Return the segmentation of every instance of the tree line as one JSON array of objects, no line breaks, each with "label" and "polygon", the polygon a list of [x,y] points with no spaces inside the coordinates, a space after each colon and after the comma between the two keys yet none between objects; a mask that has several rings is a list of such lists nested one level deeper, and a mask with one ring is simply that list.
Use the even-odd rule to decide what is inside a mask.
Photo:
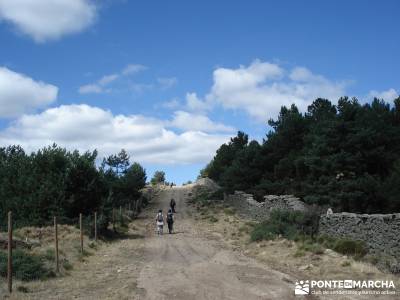
[{"label": "tree line", "polygon": [[99,216],[99,223],[100,229],[106,229],[111,220],[113,207],[117,207],[135,203],[141,195],[139,190],[145,186],[146,180],[146,172],[140,164],[130,162],[130,158],[124,150],[117,154],[104,158],[100,166],[96,166],[97,151],[81,153],[77,151],[69,151],[54,144],[27,155],[22,147],[16,145],[0,148],[0,227],[5,226],[7,221],[7,212],[12,210],[15,226],[40,226],[50,224],[53,216],[58,216],[62,222],[68,222],[76,219],[81,212],[86,217],[96,211]]},{"label": "tree line", "polygon": [[254,140],[250,142],[247,134],[240,132],[227,143],[222,145],[211,162],[201,171],[200,176],[213,178],[228,192],[243,190],[254,194],[259,201],[266,194],[293,194],[303,199],[306,203],[330,206],[335,210],[362,213],[379,213],[400,212],[400,97],[394,100],[392,105],[382,100],[375,99],[370,103],[362,104],[355,98],[341,97],[336,106],[326,99],[317,99],[310,105],[305,113],[301,113],[294,104],[289,107],[282,107],[276,120],[271,119],[267,122],[271,129],[261,143]]}]

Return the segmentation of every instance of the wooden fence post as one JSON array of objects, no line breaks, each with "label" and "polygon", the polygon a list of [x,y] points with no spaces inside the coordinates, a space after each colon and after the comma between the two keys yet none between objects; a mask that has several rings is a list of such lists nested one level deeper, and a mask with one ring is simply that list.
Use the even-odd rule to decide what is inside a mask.
[{"label": "wooden fence post", "polygon": [[54,216],[54,223],[55,241],[55,253],[56,269],[57,274],[59,271],[59,257],[58,240],[58,229],[57,218],[58,217]]},{"label": "wooden fence post", "polygon": [[11,210],[8,214],[8,268],[7,273],[8,285],[8,289],[9,293],[12,293],[12,246],[13,242],[12,233],[12,214]]},{"label": "wooden fence post", "polygon": [[97,243],[97,212],[95,212],[94,215],[94,238]]},{"label": "wooden fence post", "polygon": [[83,233],[82,218],[82,214],[81,212],[79,216],[80,230],[80,243],[81,253],[83,253]]}]

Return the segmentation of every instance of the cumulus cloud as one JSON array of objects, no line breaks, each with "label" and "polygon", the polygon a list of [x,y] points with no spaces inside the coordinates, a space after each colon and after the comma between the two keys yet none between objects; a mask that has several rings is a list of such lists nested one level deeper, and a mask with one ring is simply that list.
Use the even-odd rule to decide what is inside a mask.
[{"label": "cumulus cloud", "polygon": [[394,89],[392,88],[385,91],[379,91],[381,92],[374,90],[370,91],[367,97],[370,101],[371,100],[375,98],[382,99],[386,101],[392,101],[397,98],[399,97],[399,93]]},{"label": "cumulus cloud", "polygon": [[30,36],[37,42],[42,42],[57,39],[65,35],[80,32],[90,26],[95,21],[97,13],[96,5],[90,0],[37,0],[33,1],[21,0],[0,0],[0,18],[12,24],[21,32]]},{"label": "cumulus cloud", "polygon": [[109,88],[104,88],[122,77],[134,74],[147,69],[145,66],[137,64],[128,64],[121,72],[112,74],[106,75],[102,77],[94,83],[87,84],[79,87],[78,92],[82,94],[98,93],[97,94],[109,92],[112,90]]},{"label": "cumulus cloud", "polygon": [[53,102],[57,99],[58,89],[56,86],[39,81],[36,81],[29,77],[23,74],[17,73],[5,67],[0,67],[0,117],[14,117],[37,108],[41,108],[46,106]]},{"label": "cumulus cloud", "polygon": [[100,156],[104,156],[117,152],[122,148],[126,149],[134,160],[145,163],[175,164],[198,163],[204,163],[209,161],[213,156],[217,148],[223,143],[229,140],[229,136],[222,134],[211,134],[198,130],[189,130],[179,134],[167,129],[165,121],[140,115],[113,115],[110,111],[82,104],[84,105],[63,105],[59,107],[48,109],[39,114],[23,115],[14,122],[7,128],[0,132],[0,146],[12,144],[20,144],[29,152],[54,143],[69,149],[77,149],[82,151],[98,149]]},{"label": "cumulus cloud", "polygon": [[200,112],[202,112],[210,110],[213,108],[214,104],[212,100],[212,96],[211,98],[209,94],[204,100],[199,98],[196,93],[187,93],[186,96],[186,108],[191,111]]},{"label": "cumulus cloud", "polygon": [[193,109],[209,109],[212,105],[219,104],[227,109],[242,110],[246,111],[252,118],[264,122],[270,118],[276,117],[282,105],[290,106],[294,102],[301,110],[305,110],[308,105],[314,100],[319,97],[324,97],[335,101],[341,96],[345,94],[346,82],[335,82],[328,79],[321,75],[315,74],[306,68],[302,67],[296,67],[291,70],[286,70],[276,64],[256,60],[248,66],[241,66],[237,69],[221,68],[216,69],[213,73],[213,85],[209,94],[206,95],[204,100],[200,99],[195,93],[188,93],[186,101],[188,107]]},{"label": "cumulus cloud", "polygon": [[207,116],[203,115],[195,114],[183,111],[175,111],[173,120],[170,122],[170,126],[180,129],[185,130],[189,130],[209,132],[228,132],[232,133],[236,131],[235,128],[211,121]]}]

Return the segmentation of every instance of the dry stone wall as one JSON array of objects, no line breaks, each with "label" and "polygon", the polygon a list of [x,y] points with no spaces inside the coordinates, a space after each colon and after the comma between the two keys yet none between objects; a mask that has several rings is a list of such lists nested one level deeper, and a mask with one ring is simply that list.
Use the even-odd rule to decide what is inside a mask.
[{"label": "dry stone wall", "polygon": [[307,205],[292,195],[283,195],[279,196],[273,195],[269,195],[265,196],[263,202],[258,202],[254,200],[253,195],[245,193],[241,191],[235,191],[235,193],[231,195],[225,195],[224,200],[237,210],[238,213],[243,216],[260,221],[265,220],[269,218],[270,211],[274,209],[289,210],[296,210],[303,211],[307,210]]},{"label": "dry stone wall", "polygon": [[335,214],[320,216],[319,233],[335,237],[349,238],[351,239],[364,241],[367,245],[371,254],[378,255],[384,254],[388,256],[400,259],[400,213],[394,214],[373,214],[369,215],[365,214],[341,213],[333,213]]},{"label": "dry stone wall", "polygon": [[[380,256],[385,255],[400,260],[400,213],[394,214],[372,214],[335,213],[328,215],[321,215],[319,226],[319,234],[335,237],[346,238],[357,240],[361,240],[365,242],[371,254]],[[224,200],[230,205],[235,208],[240,215],[259,221],[267,220],[272,209],[307,211],[308,206],[297,198],[291,195],[283,195],[279,196],[273,195],[266,195],[263,202],[258,202],[254,200],[253,195],[245,193],[237,190],[233,195],[224,195]]]}]

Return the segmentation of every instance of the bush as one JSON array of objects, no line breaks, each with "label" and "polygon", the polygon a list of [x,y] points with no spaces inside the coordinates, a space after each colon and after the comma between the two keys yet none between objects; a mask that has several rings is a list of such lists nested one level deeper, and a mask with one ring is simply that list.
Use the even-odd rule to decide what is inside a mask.
[{"label": "bush", "polygon": [[296,257],[301,257],[305,256],[305,251],[302,249],[298,249],[294,254],[293,256]]},{"label": "bush", "polygon": [[63,261],[62,265],[64,269],[68,271],[73,269],[73,265],[67,260]]},{"label": "bush", "polygon": [[253,241],[271,240],[276,238],[276,234],[275,230],[271,224],[264,222],[255,227],[250,234],[250,240]]},{"label": "bush", "polygon": [[305,214],[298,211],[273,210],[270,215],[270,219],[259,224],[255,226],[251,234],[251,241],[258,241],[264,239],[268,240],[273,239],[280,235],[288,239],[293,240],[298,239],[299,235],[304,234],[304,226]]},{"label": "bush", "polygon": [[55,261],[55,253],[54,249],[46,249],[45,254],[44,252],[43,258],[47,260],[53,262],[51,261]]},{"label": "bush", "polygon": [[[45,266],[42,258],[38,256],[25,253],[24,251],[18,249],[13,252],[13,276],[18,279],[25,281],[35,280],[39,279],[43,279],[54,276],[53,272],[47,269]],[[7,276],[7,253],[3,252],[0,252],[0,276],[5,277]]]},{"label": "bush", "polygon": [[306,240],[302,242],[302,243],[299,247],[300,250],[312,252],[313,253],[319,255],[323,254],[325,249],[324,248],[321,244],[317,243],[313,243],[313,242],[309,240]]},{"label": "bush", "polygon": [[335,251],[343,254],[350,255],[360,258],[366,255],[367,251],[365,244],[363,241],[354,240],[346,239],[337,239],[334,245],[333,250],[336,250]]}]

